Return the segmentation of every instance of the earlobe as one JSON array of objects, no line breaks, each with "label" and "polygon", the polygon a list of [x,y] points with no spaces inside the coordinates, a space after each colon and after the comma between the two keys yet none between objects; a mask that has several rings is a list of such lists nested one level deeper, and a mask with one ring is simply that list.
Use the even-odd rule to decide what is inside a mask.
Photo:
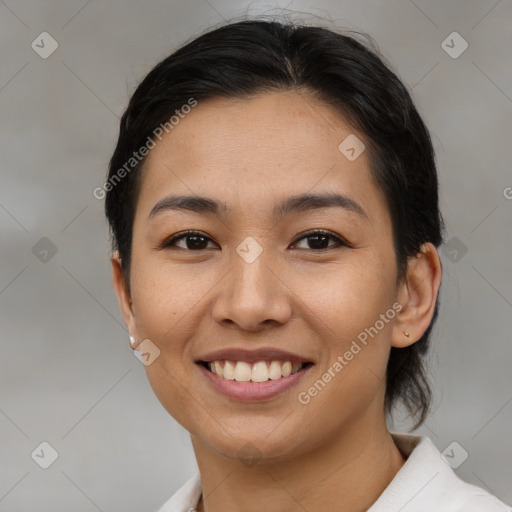
[{"label": "earlobe", "polygon": [[442,269],[438,251],[432,243],[425,243],[418,254],[409,260],[406,278],[399,288],[398,299],[402,307],[396,318],[392,334],[391,345],[398,348],[402,348],[410,345],[419,340],[427,329],[432,320],[441,283]]}]

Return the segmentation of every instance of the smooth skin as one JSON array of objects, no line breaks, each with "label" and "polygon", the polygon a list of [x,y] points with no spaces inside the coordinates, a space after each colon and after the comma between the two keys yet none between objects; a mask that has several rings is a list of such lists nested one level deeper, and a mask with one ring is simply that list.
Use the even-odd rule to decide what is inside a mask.
[{"label": "smooth skin", "polygon": [[[367,150],[351,162],[337,148],[350,133],[365,141],[334,109],[304,92],[288,91],[261,94],[245,100],[215,99],[200,103],[148,154],[134,220],[131,271],[127,288],[117,253],[112,259],[113,281],[125,323],[138,343],[149,338],[162,352],[146,369],[149,382],[162,405],[190,433],[204,489],[198,511],[217,512],[281,512],[339,510],[364,511],[374,503],[403,465],[404,459],[387,429],[384,406],[386,365],[391,347],[406,347],[419,339],[431,322],[441,281],[441,265],[437,249],[428,242],[409,263],[406,281],[398,283],[390,215],[383,196],[370,176]],[[301,355],[315,364],[294,387],[271,399],[255,402],[234,401],[214,389],[194,362],[209,351],[231,347],[261,348],[271,346]],[[364,330],[376,322],[397,301],[403,309],[305,406],[297,400],[298,393],[309,389]],[[271,219],[272,205],[296,194],[335,192],[348,196],[364,210],[366,216],[344,208],[332,207]],[[148,219],[152,206],[169,194],[206,196],[224,203],[231,211],[225,216],[167,209]],[[256,260],[248,264],[235,250],[246,237],[253,237],[264,250]],[[350,245],[339,245],[335,238],[326,240],[323,251],[302,233],[317,229],[327,230]],[[165,249],[158,247],[173,235],[190,229],[202,232],[202,245],[184,237]],[[249,448],[256,449],[256,464],[246,465],[240,458]]]}]

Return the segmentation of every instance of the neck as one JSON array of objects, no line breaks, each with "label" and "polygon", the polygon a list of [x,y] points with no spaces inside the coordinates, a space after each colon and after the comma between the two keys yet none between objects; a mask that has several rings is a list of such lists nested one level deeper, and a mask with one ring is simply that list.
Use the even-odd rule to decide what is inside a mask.
[{"label": "neck", "polygon": [[242,510],[249,512],[294,512],[298,510],[334,510],[342,508],[344,512],[365,512],[379,497],[406,461],[394,443],[384,419],[377,425],[373,422],[365,427],[349,428],[321,445],[299,456],[275,463],[268,463],[262,460],[253,466],[247,467],[239,461],[219,455],[192,436],[192,441],[201,477],[203,493],[198,512],[234,512]]}]

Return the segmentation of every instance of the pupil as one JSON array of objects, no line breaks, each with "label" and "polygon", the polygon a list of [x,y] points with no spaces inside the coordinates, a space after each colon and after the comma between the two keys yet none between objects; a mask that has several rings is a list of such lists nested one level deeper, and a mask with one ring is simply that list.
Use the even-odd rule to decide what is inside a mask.
[{"label": "pupil", "polygon": [[[204,243],[205,239],[203,236],[197,235],[189,235],[187,238],[187,248],[190,249],[202,249],[205,247],[201,247],[201,243],[205,244]],[[191,239],[195,240],[196,241],[191,244],[189,243]]]},{"label": "pupil", "polygon": [[[327,248],[328,244],[322,243],[328,241],[328,236],[326,235],[313,235],[308,237],[310,241],[310,246],[312,246],[312,248],[321,249]],[[323,240],[319,242],[321,243],[318,243],[319,239]],[[313,242],[311,245],[311,240],[313,240]]]}]

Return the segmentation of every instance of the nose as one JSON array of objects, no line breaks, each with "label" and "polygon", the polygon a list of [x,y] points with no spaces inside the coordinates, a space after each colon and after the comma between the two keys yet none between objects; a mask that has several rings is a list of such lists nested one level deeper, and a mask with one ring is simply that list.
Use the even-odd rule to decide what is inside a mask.
[{"label": "nose", "polygon": [[244,256],[243,252],[233,254],[231,269],[221,282],[219,287],[220,291],[214,303],[212,314],[215,321],[226,326],[236,326],[241,329],[249,331],[260,331],[271,325],[275,326],[285,324],[292,316],[291,292],[280,275],[278,265],[269,251],[263,250],[256,259],[248,258]]}]

